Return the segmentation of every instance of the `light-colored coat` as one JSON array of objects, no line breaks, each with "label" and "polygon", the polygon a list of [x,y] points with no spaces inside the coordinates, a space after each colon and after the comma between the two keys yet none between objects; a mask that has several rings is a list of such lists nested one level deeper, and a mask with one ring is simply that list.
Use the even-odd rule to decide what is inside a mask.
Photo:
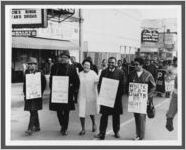
[{"label": "light-colored coat", "polygon": [[84,117],[88,115],[93,115],[97,114],[97,109],[98,107],[97,102],[98,94],[97,90],[97,86],[99,79],[98,75],[93,71],[91,70],[87,73],[86,73],[83,71],[79,73],[80,82],[80,86],[78,95],[79,111],[79,115],[80,117]]}]

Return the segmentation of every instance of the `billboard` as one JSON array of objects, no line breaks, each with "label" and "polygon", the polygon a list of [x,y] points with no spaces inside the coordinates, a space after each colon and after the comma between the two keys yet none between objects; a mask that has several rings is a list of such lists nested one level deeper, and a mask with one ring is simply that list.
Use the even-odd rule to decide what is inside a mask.
[{"label": "billboard", "polygon": [[158,42],[159,40],[159,34],[157,30],[151,29],[144,29],[141,34],[141,40],[142,44],[144,42]]},{"label": "billboard", "polygon": [[12,9],[11,20],[12,24],[12,28],[32,28],[47,27],[47,15],[46,10],[42,9]]}]

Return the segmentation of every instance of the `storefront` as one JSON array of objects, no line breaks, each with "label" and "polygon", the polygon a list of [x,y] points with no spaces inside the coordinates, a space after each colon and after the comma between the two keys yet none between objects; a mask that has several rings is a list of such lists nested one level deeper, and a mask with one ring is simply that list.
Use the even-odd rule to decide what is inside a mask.
[{"label": "storefront", "polygon": [[23,81],[23,78],[24,66],[29,56],[30,57],[36,57],[38,61],[39,69],[40,69],[46,74],[50,73],[49,72],[46,67],[49,57],[53,62],[57,62],[57,58],[63,50],[69,50],[71,55],[76,56],[78,56],[79,53],[78,48],[79,50],[78,44],[70,41],[60,40],[49,39],[43,38],[39,38],[19,37],[12,37],[12,82],[14,83]]}]

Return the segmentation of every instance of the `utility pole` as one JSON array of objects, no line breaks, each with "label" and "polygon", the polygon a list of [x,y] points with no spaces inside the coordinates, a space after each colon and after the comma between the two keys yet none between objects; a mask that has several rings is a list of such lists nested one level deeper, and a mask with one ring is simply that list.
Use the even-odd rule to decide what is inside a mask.
[{"label": "utility pole", "polygon": [[83,46],[82,42],[83,44],[82,30],[82,21],[83,23],[82,15],[82,11],[83,10],[79,9],[79,61],[81,64],[82,60],[82,44]]}]

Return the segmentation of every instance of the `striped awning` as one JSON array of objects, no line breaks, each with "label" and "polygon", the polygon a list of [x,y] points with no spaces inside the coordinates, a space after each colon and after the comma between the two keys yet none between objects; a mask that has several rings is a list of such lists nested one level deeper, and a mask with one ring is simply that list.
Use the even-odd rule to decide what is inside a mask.
[{"label": "striped awning", "polygon": [[17,48],[34,49],[39,49],[56,50],[78,50],[79,48],[78,44],[70,41],[57,40],[51,39],[38,38],[22,37],[12,37],[12,46],[13,48]]}]

